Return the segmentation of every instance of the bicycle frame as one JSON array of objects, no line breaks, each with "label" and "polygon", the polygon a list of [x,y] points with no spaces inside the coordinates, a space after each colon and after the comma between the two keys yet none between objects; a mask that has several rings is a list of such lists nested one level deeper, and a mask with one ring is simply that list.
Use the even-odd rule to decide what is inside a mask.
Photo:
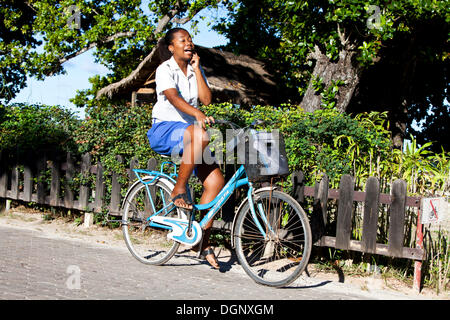
[{"label": "bicycle frame", "polygon": [[[268,238],[264,229],[261,225],[257,217],[253,199],[253,185],[247,178],[243,164],[242,164],[226,184],[217,196],[210,202],[206,204],[193,204],[193,210],[205,210],[210,209],[199,224],[202,229],[212,220],[220,209],[237,188],[247,185],[249,188],[247,193],[247,197],[252,216],[256,226],[264,238]],[[150,221],[154,216],[159,215],[163,210],[167,214],[176,208],[173,202],[163,204],[163,208],[157,212],[156,212],[149,186],[152,183],[157,179],[161,177],[168,179],[175,184],[176,170],[176,165],[172,163],[175,166],[174,173],[169,175],[163,172],[163,168],[164,164],[172,162],[166,162],[161,165],[161,171],[153,171],[138,169],[133,169],[140,182],[144,184],[153,209],[154,214],[147,218],[147,219],[152,227],[158,227],[166,229],[171,229],[170,227],[154,222]],[[258,209],[259,215],[264,223],[272,233],[274,231],[268,222],[264,211],[261,204],[258,204]],[[140,173],[146,174],[155,177],[149,181],[145,181],[140,177]],[[195,214],[191,214],[191,219],[194,219]]]}]

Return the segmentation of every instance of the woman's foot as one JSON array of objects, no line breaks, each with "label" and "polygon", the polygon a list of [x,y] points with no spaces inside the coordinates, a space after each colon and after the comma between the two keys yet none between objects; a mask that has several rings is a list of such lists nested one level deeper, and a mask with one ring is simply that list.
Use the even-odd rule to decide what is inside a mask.
[{"label": "woman's foot", "polygon": [[179,193],[174,196],[172,196],[172,201],[176,207],[178,207],[182,209],[190,210],[194,209],[193,208],[192,204],[188,197],[186,193],[185,192],[183,193]]},{"label": "woman's foot", "polygon": [[220,265],[219,267],[218,261],[214,253],[214,250],[210,247],[204,250],[203,249],[201,256],[215,269],[219,269]]}]

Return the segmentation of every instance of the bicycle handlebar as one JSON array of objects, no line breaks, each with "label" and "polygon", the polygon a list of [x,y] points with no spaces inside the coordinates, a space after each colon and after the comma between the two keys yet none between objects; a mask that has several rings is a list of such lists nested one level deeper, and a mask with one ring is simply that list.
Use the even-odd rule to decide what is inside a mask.
[{"label": "bicycle handlebar", "polygon": [[226,148],[230,150],[230,149],[234,149],[239,143],[241,139],[241,137],[245,130],[249,128],[252,128],[257,125],[261,125],[265,123],[265,121],[263,120],[257,119],[252,122],[253,123],[248,126],[243,128],[239,126],[231,121],[221,119],[213,121],[216,124],[221,124],[228,125],[232,128],[235,133],[233,137],[233,138],[226,142]]},{"label": "bicycle handlebar", "polygon": [[[243,129],[231,121],[225,120],[215,120],[215,123],[218,124],[222,124],[229,125],[232,129],[236,130],[239,129]],[[265,123],[266,121],[258,119],[256,119],[247,127],[244,128],[249,128],[253,127],[257,125],[261,125]]]},{"label": "bicycle handlebar", "polygon": [[215,118],[214,123],[217,124],[223,124],[228,125],[233,129],[239,129],[239,126],[232,122],[227,120],[216,120]]}]

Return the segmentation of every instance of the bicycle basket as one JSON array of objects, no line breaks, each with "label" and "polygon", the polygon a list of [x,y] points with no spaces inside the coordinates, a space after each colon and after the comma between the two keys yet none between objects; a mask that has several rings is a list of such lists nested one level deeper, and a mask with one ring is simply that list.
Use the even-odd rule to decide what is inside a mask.
[{"label": "bicycle basket", "polygon": [[288,175],[289,173],[288,161],[285,149],[284,139],[277,129],[270,132],[259,132],[251,129],[245,136],[243,140],[245,151],[244,167],[249,180],[253,182],[268,181],[273,177],[279,177]]}]

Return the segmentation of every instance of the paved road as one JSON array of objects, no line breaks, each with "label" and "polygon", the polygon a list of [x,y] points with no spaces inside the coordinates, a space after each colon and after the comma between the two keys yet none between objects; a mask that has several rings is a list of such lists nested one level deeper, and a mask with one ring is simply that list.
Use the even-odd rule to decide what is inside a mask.
[{"label": "paved road", "polygon": [[160,266],[147,266],[134,259],[125,247],[114,247],[81,241],[50,237],[40,232],[12,227],[0,226],[0,299],[55,299],[59,300],[80,299],[84,300],[101,299],[138,299],[183,300],[190,299],[201,300],[205,299],[220,300],[271,300],[312,300],[321,299],[334,300],[387,299],[417,299],[417,296],[404,296],[400,294],[363,290],[340,283],[302,276],[289,288],[277,289],[258,285],[251,280],[230,256],[220,258],[228,267],[225,272],[220,272],[182,252],[170,260],[168,265]]}]

